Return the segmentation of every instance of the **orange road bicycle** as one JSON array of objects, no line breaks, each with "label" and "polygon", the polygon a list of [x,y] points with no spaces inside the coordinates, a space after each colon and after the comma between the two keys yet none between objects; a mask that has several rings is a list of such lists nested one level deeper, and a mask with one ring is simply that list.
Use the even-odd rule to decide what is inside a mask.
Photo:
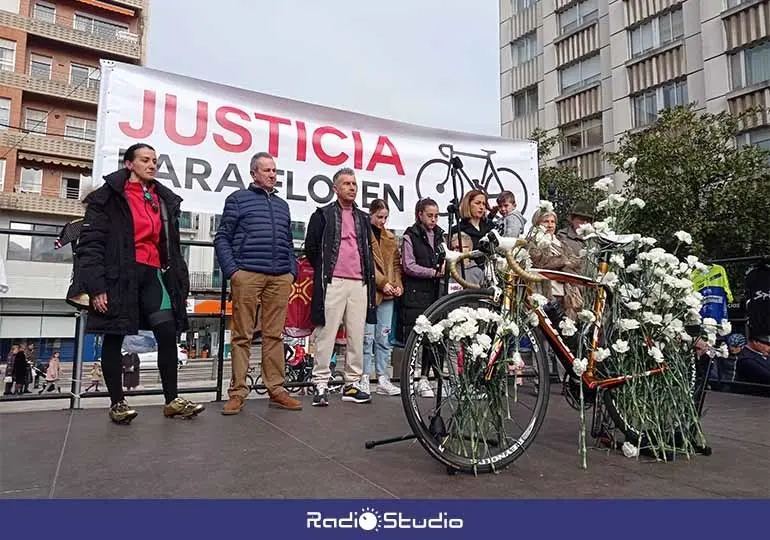
[{"label": "orange road bicycle", "polygon": [[[515,461],[535,439],[546,415],[549,400],[550,382],[546,346],[550,347],[565,371],[564,394],[575,408],[581,403],[594,409],[591,433],[595,438],[617,427],[632,444],[644,447],[654,439],[666,438],[666,445],[679,449],[692,426],[683,421],[667,427],[665,433],[648,430],[643,417],[623,406],[617,398],[618,392],[632,380],[659,376],[669,368],[665,362],[636,373],[612,373],[605,362],[598,362],[596,355],[612,328],[612,319],[606,308],[612,290],[601,282],[608,269],[608,254],[599,259],[597,277],[542,269],[524,270],[516,260],[514,250],[527,244],[524,239],[502,238],[494,230],[480,241],[478,250],[464,254],[445,250],[450,274],[464,289],[441,298],[423,313],[432,326],[444,320],[457,308],[485,308],[502,317],[503,323],[486,325],[481,331],[490,336],[492,343],[488,356],[477,362],[462,360],[467,355],[460,345],[445,337],[432,342],[425,333],[412,332],[406,341],[401,372],[402,401],[407,419],[414,435],[428,453],[452,471],[479,473],[500,470]],[[553,305],[537,306],[531,303],[532,287],[545,280],[576,285],[593,293],[592,312],[595,320],[569,339],[557,331],[560,315]],[[480,287],[464,280],[458,268],[466,259],[483,260],[488,287]],[[412,381],[418,380],[424,362],[429,362],[434,397],[420,397]],[[518,321],[536,317],[531,324],[520,322],[515,339],[501,330],[517,311],[522,309]],[[587,365],[579,377],[574,369],[578,339],[583,341]],[[701,410],[706,376],[693,383],[693,407]],[[618,244],[618,240],[600,239],[603,254]],[[496,271],[497,255],[504,255],[506,270],[500,273]],[[514,353],[522,356],[518,366],[509,360]],[[705,444],[695,452],[710,453]]]}]

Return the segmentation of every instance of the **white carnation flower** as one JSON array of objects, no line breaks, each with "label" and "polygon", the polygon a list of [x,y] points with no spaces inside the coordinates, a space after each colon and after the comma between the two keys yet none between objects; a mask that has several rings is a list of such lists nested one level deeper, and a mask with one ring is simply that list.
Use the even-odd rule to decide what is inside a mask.
[{"label": "white carnation flower", "polygon": [[551,202],[546,200],[542,200],[539,205],[538,209],[543,212],[553,212],[554,210],[554,206]]},{"label": "white carnation flower", "polygon": [[619,320],[618,320],[616,324],[617,328],[621,331],[627,332],[632,330],[639,329],[641,325],[640,325],[639,321],[635,319],[630,319],[624,318]]},{"label": "white carnation flower", "polygon": [[615,253],[617,254],[613,254],[610,258],[610,263],[620,268],[625,268],[625,262],[624,258],[621,254]]},{"label": "white carnation flower", "polygon": [[729,335],[732,331],[732,327],[730,321],[726,319],[723,319],[720,324],[718,331],[719,336],[725,336]]},{"label": "white carnation flower", "polygon": [[640,209],[643,209],[646,205],[645,201],[640,198],[636,197],[634,198],[633,198],[629,201],[629,205],[632,206],[636,207]]},{"label": "white carnation flower", "polygon": [[659,347],[655,346],[648,348],[648,353],[657,363],[661,363],[664,361],[664,357],[663,353]]},{"label": "white carnation flower", "polygon": [[610,349],[604,348],[598,348],[595,353],[595,358],[596,362],[601,362],[605,360],[610,357],[611,353]]},{"label": "white carnation flower", "polygon": [[625,270],[629,273],[638,273],[642,271],[642,269],[640,265],[636,263],[631,263]]},{"label": "white carnation flower", "polygon": [[559,324],[560,333],[566,337],[571,337],[577,333],[577,328],[574,322],[568,318],[564,318]]},{"label": "white carnation flower", "polygon": [[696,265],[699,261],[698,257],[693,255],[688,255],[686,258],[687,263],[690,268],[692,268],[696,266]]},{"label": "white carnation flower", "polygon": [[729,351],[728,347],[726,343],[722,343],[720,347],[714,351],[718,357],[724,358],[727,358],[729,355]]},{"label": "white carnation flower", "polygon": [[595,322],[596,318],[593,312],[589,310],[588,310],[583,309],[578,315],[578,320],[584,323],[590,323]]},{"label": "white carnation flower", "polygon": [[614,342],[611,348],[620,354],[624,354],[630,350],[629,344],[628,346],[628,341],[620,340],[619,339]]},{"label": "white carnation flower", "polygon": [[492,344],[492,339],[489,335],[485,334],[481,334],[477,336],[476,337],[476,342],[480,344],[485,350],[489,350]]},{"label": "white carnation flower", "polygon": [[576,230],[576,235],[583,237],[587,236],[596,232],[592,224],[590,223],[584,223],[579,226]]},{"label": "white carnation flower", "polygon": [[518,326],[514,321],[510,321],[506,327],[506,331],[510,333],[510,334],[514,336],[518,336],[520,331]]},{"label": "white carnation flower", "polygon": [[616,273],[612,272],[607,272],[602,278],[601,283],[606,285],[610,288],[614,288],[619,282],[619,278]]},{"label": "white carnation flower", "polygon": [[604,192],[608,191],[610,186],[612,186],[614,182],[613,182],[612,178],[608,177],[604,177],[593,184],[593,188],[600,191],[604,191]]},{"label": "white carnation flower", "polygon": [[642,245],[654,246],[657,242],[658,241],[654,238],[650,237],[643,237],[639,239],[639,244]]},{"label": "white carnation flower", "polygon": [[543,307],[548,304],[548,299],[544,296],[540,294],[536,293],[530,296],[530,299],[533,305],[537,308]]},{"label": "white carnation flower", "polygon": [[711,333],[716,333],[718,325],[715,319],[708,317],[702,320],[702,325],[705,331]]},{"label": "white carnation flower", "polygon": [[693,340],[692,336],[691,336],[686,332],[682,332],[679,337],[681,341],[687,343],[691,343]]},{"label": "white carnation flower", "polygon": [[642,321],[646,324],[657,325],[661,325],[663,320],[662,315],[654,313],[649,311],[642,312]]},{"label": "white carnation flower", "polygon": [[632,311],[636,311],[640,310],[642,306],[640,302],[636,301],[630,301],[632,302],[627,302],[625,305],[628,309]]},{"label": "white carnation flower", "polygon": [[687,244],[692,244],[692,237],[689,233],[680,230],[673,235],[681,242]]},{"label": "white carnation flower", "polygon": [[623,169],[628,169],[633,168],[636,164],[638,160],[638,158],[634,156],[635,157],[628,158],[623,164]]},{"label": "white carnation flower", "polygon": [[532,327],[536,327],[540,324],[540,320],[538,314],[535,312],[530,312],[530,313],[527,318],[527,320],[528,324]]},{"label": "white carnation flower", "polygon": [[573,370],[576,376],[580,377],[584,374],[588,366],[588,360],[584,358],[580,358],[575,360],[572,365]]}]

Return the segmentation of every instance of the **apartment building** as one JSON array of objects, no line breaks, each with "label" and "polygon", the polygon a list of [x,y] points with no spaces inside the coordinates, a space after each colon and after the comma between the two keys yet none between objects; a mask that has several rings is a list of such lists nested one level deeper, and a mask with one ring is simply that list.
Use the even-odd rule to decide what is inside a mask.
[{"label": "apartment building", "polygon": [[[737,113],[753,106],[770,107],[770,0],[500,0],[501,135],[526,139],[537,126],[552,134],[561,133],[565,139],[551,161],[566,166],[576,166],[584,178],[591,179],[613,172],[601,158],[601,152],[616,150],[620,138],[629,131],[640,130],[655,120],[662,109],[696,101],[698,108],[712,113],[727,110]],[[756,144],[770,148],[770,118],[767,114],[759,115],[738,138],[741,144]]]},{"label": "apartment building", "polygon": [[[145,60],[148,8],[148,0],[0,0],[0,229],[10,229],[57,232],[60,226],[84,212],[80,197],[90,188],[100,81],[99,60],[107,59],[140,64]],[[62,300],[69,283],[71,267],[70,247],[55,251],[53,239],[0,234],[0,256],[4,259],[11,289],[8,294],[0,296],[0,352],[4,351],[11,340],[37,340],[40,349],[60,347],[65,359],[70,355],[75,321],[51,316],[35,317],[14,317],[3,313],[18,311],[53,313],[72,310]]]}]

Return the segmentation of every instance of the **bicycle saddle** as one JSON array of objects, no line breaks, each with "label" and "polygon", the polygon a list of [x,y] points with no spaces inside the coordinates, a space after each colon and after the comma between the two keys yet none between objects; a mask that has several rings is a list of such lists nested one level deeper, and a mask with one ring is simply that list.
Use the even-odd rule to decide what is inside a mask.
[{"label": "bicycle saddle", "polygon": [[496,150],[491,150],[481,149],[481,151],[485,153],[489,156],[490,156],[496,153]]}]

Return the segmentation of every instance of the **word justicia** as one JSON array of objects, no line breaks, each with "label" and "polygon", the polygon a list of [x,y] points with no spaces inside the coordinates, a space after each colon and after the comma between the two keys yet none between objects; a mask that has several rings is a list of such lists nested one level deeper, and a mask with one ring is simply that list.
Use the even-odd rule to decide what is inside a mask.
[{"label": "word justicia", "polygon": [[341,516],[329,516],[319,512],[310,511],[306,513],[306,529],[359,529],[367,531],[376,531],[380,529],[461,529],[464,525],[463,519],[455,517],[450,517],[448,513],[442,512],[425,517],[417,517],[400,512],[387,512],[381,513],[373,509],[365,509],[360,512],[353,511]]}]

